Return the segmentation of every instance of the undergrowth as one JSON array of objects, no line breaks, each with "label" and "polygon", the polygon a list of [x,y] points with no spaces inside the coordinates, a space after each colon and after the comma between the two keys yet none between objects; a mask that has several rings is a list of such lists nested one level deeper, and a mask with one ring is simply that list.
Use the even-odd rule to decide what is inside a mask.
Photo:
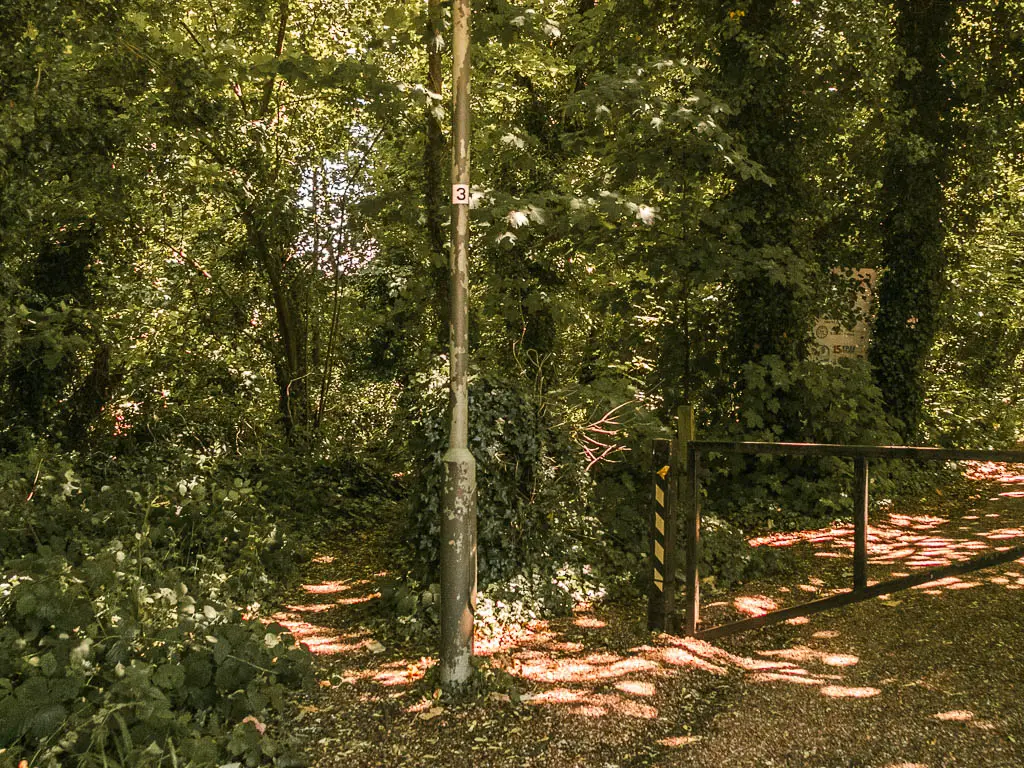
[{"label": "undergrowth", "polygon": [[281,727],[291,694],[312,683],[311,658],[282,627],[246,617],[270,587],[291,577],[300,553],[264,502],[264,484],[236,474],[206,454],[179,452],[137,458],[123,465],[114,455],[98,460],[38,447],[0,461],[0,539],[3,543],[0,600],[0,765],[67,766],[218,766],[226,764],[294,766],[304,764],[300,748]]}]

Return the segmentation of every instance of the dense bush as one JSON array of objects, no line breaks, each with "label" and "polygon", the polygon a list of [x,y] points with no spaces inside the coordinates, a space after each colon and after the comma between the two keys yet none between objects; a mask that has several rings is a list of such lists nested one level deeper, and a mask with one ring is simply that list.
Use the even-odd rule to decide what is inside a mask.
[{"label": "dense bush", "polygon": [[945,298],[943,318],[926,372],[926,396],[923,428],[929,439],[944,445],[982,448],[1012,446],[1024,438],[1024,317],[1020,308],[1024,302],[1024,262],[1020,257],[1024,244],[1024,231],[1006,227],[1004,215],[995,215],[983,226],[978,242],[969,248],[965,258],[954,266],[950,289]]},{"label": "dense bush", "polygon": [[182,580],[191,587],[219,598],[245,602],[254,598],[272,582],[286,577],[295,569],[296,546],[267,509],[265,484],[234,474],[230,465],[222,466],[208,453],[163,450],[124,461],[115,456],[98,459],[37,448],[0,460],[0,555],[7,560],[33,551],[43,544],[75,561],[89,542],[105,542],[117,537],[127,541],[141,535],[151,542],[161,563],[181,569]]},{"label": "dense bush", "polygon": [[[703,572],[714,586],[725,587],[777,570],[784,565],[774,553],[749,547],[747,540],[752,534],[769,530],[789,530],[824,525],[852,514],[852,464],[848,459],[727,454],[706,457],[703,463],[704,517]],[[849,359],[836,366],[806,360],[791,366],[773,355],[744,366],[737,398],[706,421],[697,438],[778,442],[782,441],[860,444],[893,444],[900,440],[885,413],[867,362]],[[874,466],[874,496],[892,493],[894,473],[902,477],[905,468]]]},{"label": "dense bush", "polygon": [[286,707],[285,693],[311,681],[311,660],[280,627],[243,620],[233,601],[251,602],[265,592],[271,574],[280,579],[294,564],[289,540],[270,519],[261,500],[263,485],[223,472],[205,455],[166,455],[156,464],[138,460],[129,467],[85,461],[82,457],[39,449],[0,462],[0,534],[3,544],[0,597],[0,764],[30,756],[34,765],[206,766],[227,763],[290,765],[301,761],[291,744],[275,737],[273,723]]},{"label": "dense bush", "polygon": [[[478,513],[478,558],[481,617],[527,618],[547,610],[564,610],[595,589],[592,566],[598,526],[592,511],[592,487],[582,458],[570,439],[567,427],[551,425],[539,397],[516,383],[480,375],[470,383],[470,447],[477,461]],[[426,458],[419,468],[412,510],[416,555],[413,576],[418,585],[436,583],[439,563],[440,510],[445,468],[442,460],[448,440],[447,391],[436,382],[427,389],[416,426],[418,445],[414,454]]]},{"label": "dense bush", "polygon": [[[883,411],[880,393],[872,381],[867,362],[851,359],[836,367],[806,360],[790,368],[772,357],[744,367],[742,393],[735,409],[735,420],[713,434],[724,439],[859,444],[897,444],[900,438]],[[707,510],[745,531],[775,528],[789,529],[823,524],[853,513],[850,492],[853,465],[847,459],[728,455],[707,462]],[[876,474],[876,484],[885,482],[883,476]]]},{"label": "dense bush", "polygon": [[[702,515],[701,558],[701,575],[705,590],[724,589],[766,575],[777,573],[788,565],[785,557],[777,550],[767,547],[751,547],[748,542],[749,536],[736,526],[713,514]],[[679,563],[685,562],[681,551]]]},{"label": "dense bush", "polygon": [[106,765],[139,766],[216,764],[224,755],[238,755],[247,765],[257,765],[283,754],[286,746],[275,741],[263,722],[285,712],[285,692],[301,687],[310,677],[310,659],[280,627],[242,620],[237,612],[221,604],[196,600],[174,574],[161,571],[151,555],[152,543],[142,538],[127,543],[116,540],[95,553],[83,555],[77,566],[47,547],[8,565],[13,574],[0,583],[0,743],[5,757],[34,754],[38,765]]}]

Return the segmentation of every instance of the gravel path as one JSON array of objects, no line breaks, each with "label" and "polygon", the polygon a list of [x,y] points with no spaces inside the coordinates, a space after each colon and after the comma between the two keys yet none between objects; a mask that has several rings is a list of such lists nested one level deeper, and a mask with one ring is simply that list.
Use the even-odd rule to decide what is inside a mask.
[{"label": "gravel path", "polygon": [[[478,649],[488,667],[480,696],[458,705],[437,700],[430,680],[433,648],[422,644],[396,644],[375,628],[375,605],[385,554],[395,546],[379,528],[372,535],[346,539],[311,565],[307,582],[276,614],[320,655],[323,683],[305,704],[295,730],[311,739],[316,768],[403,768],[443,764],[448,768],[608,768],[790,766],[797,768],[1018,768],[1024,761],[1024,560],[781,625],[710,643],[645,632],[642,603],[585,609],[566,619],[536,623],[512,635],[480,641]],[[987,477],[952,499],[938,495],[909,512],[878,515],[871,532],[872,580],[973,556],[983,549],[1024,542],[1024,474]],[[764,545],[791,546],[807,577],[792,574],[727,595],[705,613],[714,620],[821,597],[850,577],[850,531],[843,528],[770,539]]]},{"label": "gravel path", "polygon": [[[720,641],[717,645],[742,658],[793,664],[789,669],[746,670],[724,709],[705,735],[658,762],[667,766],[785,766],[901,768],[942,768],[946,766],[1024,767],[1024,560],[817,616],[801,626],[783,626]],[[977,511],[946,520],[926,515],[911,520],[907,536],[883,549],[884,536],[876,537],[876,558],[886,560],[891,572],[901,570],[916,557],[955,559],[975,553],[967,541],[1019,543],[1024,515],[1024,476],[1008,474]],[[906,539],[916,537],[916,546],[908,548]]]}]

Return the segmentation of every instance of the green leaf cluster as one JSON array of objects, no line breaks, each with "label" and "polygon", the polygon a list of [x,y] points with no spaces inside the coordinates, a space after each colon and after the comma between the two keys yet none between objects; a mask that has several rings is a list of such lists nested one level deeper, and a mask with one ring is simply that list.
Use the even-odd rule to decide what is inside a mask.
[{"label": "green leaf cluster", "polygon": [[236,611],[222,604],[195,599],[186,586],[116,543],[85,555],[75,564],[47,547],[8,564],[0,595],[0,744],[6,755],[33,754],[38,765],[117,765],[121,766],[214,765],[226,754],[241,755],[246,765],[270,764],[288,749],[288,740],[258,731],[253,740],[251,722],[275,721],[287,711],[287,695],[311,681],[311,659],[280,626],[242,619]]}]

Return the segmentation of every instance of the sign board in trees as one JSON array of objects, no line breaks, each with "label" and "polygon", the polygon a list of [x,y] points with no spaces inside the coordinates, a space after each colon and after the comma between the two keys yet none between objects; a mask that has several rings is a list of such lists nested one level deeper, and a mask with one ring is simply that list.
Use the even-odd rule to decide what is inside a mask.
[{"label": "sign board in trees", "polygon": [[841,359],[866,358],[870,341],[870,319],[877,275],[876,269],[860,268],[847,275],[844,270],[835,270],[836,274],[852,279],[854,283],[853,311],[850,319],[826,318],[816,318],[813,328],[813,358],[821,362],[836,363]]}]

